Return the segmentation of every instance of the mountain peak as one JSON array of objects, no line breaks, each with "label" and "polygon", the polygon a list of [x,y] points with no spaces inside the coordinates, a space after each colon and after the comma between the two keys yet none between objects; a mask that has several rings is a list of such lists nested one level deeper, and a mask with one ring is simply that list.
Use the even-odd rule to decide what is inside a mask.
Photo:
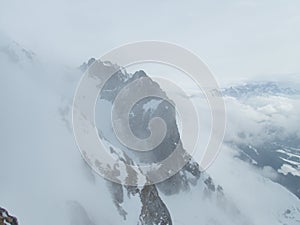
[{"label": "mountain peak", "polygon": [[6,60],[12,63],[23,64],[31,63],[36,60],[36,54],[33,52],[24,48],[19,44],[17,42],[10,38],[2,32],[0,32],[0,56],[2,60]]},{"label": "mountain peak", "polygon": [[259,96],[280,95],[295,95],[300,94],[300,91],[296,89],[288,87],[278,82],[268,81],[262,82],[264,81],[260,82],[251,82],[239,85],[229,87],[224,89],[223,92],[224,95],[239,98],[248,97]]}]

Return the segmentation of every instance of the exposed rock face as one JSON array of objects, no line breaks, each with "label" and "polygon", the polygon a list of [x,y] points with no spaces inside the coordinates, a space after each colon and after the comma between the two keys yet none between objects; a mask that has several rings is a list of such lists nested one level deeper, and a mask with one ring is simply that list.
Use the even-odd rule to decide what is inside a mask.
[{"label": "exposed rock face", "polygon": [[85,61],[79,68],[81,71],[85,71],[94,61],[95,63],[95,58],[93,58],[89,59],[90,60],[86,63]]},{"label": "exposed rock face", "polygon": [[[133,74],[129,74],[117,66],[106,62],[100,66],[101,70],[100,73],[114,74],[108,80],[101,91],[100,95],[100,99],[104,100],[113,104],[114,101],[121,90],[131,83],[141,78],[147,81],[140,86],[136,86],[137,89],[133,91],[139,93],[145,92],[145,87],[160,96],[163,96],[164,99],[150,96],[142,99],[134,105],[129,116],[129,121],[131,129],[134,135],[142,139],[147,137],[150,135],[150,131],[148,127],[150,121],[154,118],[161,118],[166,123],[167,127],[165,138],[163,140],[157,147],[150,151],[142,152],[132,150],[127,148],[123,149],[126,159],[118,158],[122,161],[131,161],[130,157],[133,157],[136,164],[143,164],[160,162],[167,158],[178,146],[184,157],[188,158],[188,163],[183,167],[181,171],[166,181],[159,184],[158,187],[162,192],[168,195],[177,193],[181,190],[188,190],[190,185],[196,184],[196,180],[200,177],[199,165],[193,161],[183,148],[181,143],[180,136],[176,121],[176,111],[170,100],[157,83],[147,76],[144,71],[138,71]],[[103,130],[99,127],[99,134],[114,145],[115,140],[111,137],[115,135],[109,132],[113,129]],[[101,107],[99,107],[101,116],[106,118],[107,121],[111,116],[110,114],[111,110],[104,109],[107,112],[102,112]],[[176,164],[180,164],[180,158],[178,161],[174,160],[174,167],[177,168]],[[192,178],[187,180],[187,174],[190,174],[189,178]],[[107,105],[103,105],[103,109],[107,107]],[[130,90],[127,92],[122,92],[127,94]]]},{"label": "exposed rock face", "polygon": [[112,198],[115,205],[119,213],[123,218],[125,221],[126,219],[127,213],[123,208],[121,205],[124,201],[124,195],[123,186],[120,184],[112,182],[106,182],[108,183],[108,187],[111,191]]},{"label": "exposed rock face", "polygon": [[112,198],[117,209],[120,215],[126,220],[128,212],[122,207],[124,200],[124,195],[127,190],[127,196],[129,199],[135,196],[137,196],[142,204],[141,212],[140,213],[138,225],[172,225],[172,220],[169,212],[167,207],[162,200],[159,195],[159,193],[155,185],[147,185],[140,189],[141,188],[130,186],[123,186],[119,184],[111,182],[108,182],[108,186],[111,191]]},{"label": "exposed rock face", "polygon": [[[161,199],[159,195],[158,188],[164,195],[172,195],[177,194],[182,191],[188,191],[193,186],[197,184],[201,174],[199,166],[183,149],[176,121],[176,112],[174,107],[169,101],[166,95],[157,83],[147,76],[144,71],[138,71],[133,74],[129,74],[117,66],[107,62],[100,64],[100,74],[96,75],[101,77],[101,73],[108,73],[113,74],[106,83],[100,94],[100,99],[104,100],[112,104],[122,89],[132,82],[141,78],[146,79],[147,87],[159,95],[164,97],[164,99],[153,97],[147,97],[137,102],[133,107],[130,114],[129,122],[133,133],[140,138],[145,138],[149,136],[150,132],[148,125],[150,120],[156,117],[162,118],[165,122],[167,126],[167,131],[164,139],[154,150],[147,152],[139,152],[124,148],[123,152],[120,156],[115,149],[111,146],[111,153],[116,155],[119,160],[130,164],[134,163],[131,158],[133,156],[137,164],[160,162],[169,156],[178,145],[182,150],[183,154],[189,159],[187,164],[176,174],[168,179],[158,184],[141,187],[130,187],[108,182],[109,187],[115,204],[121,216],[126,220],[127,212],[122,206],[124,199],[124,193],[127,193],[129,198],[138,193],[142,206],[139,222],[140,225],[169,225],[173,223],[167,207]],[[114,141],[113,134],[106,130],[102,130],[99,126],[99,134],[114,146]],[[103,105],[100,110],[101,117],[110,118],[110,114],[111,109],[107,111],[107,105]],[[211,178],[207,178],[205,184],[210,192],[216,192]],[[138,93],[144,91],[145,86],[138,87],[134,91]],[[175,164],[180,162],[173,161]],[[86,63],[85,66],[91,63]]]},{"label": "exposed rock face", "polygon": [[16,217],[9,215],[8,211],[3,208],[0,207],[0,225],[18,225],[18,222]]},{"label": "exposed rock face", "polygon": [[143,187],[143,188],[140,195],[142,204],[142,208],[140,216],[140,224],[143,225],[172,225],[172,222],[170,214],[166,206],[162,200],[161,199],[159,195],[155,185],[150,185]]}]

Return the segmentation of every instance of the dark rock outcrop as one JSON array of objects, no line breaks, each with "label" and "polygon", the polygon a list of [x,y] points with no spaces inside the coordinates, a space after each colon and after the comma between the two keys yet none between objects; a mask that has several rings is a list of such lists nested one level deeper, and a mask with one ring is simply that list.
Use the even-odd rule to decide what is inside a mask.
[{"label": "dark rock outcrop", "polygon": [[18,222],[16,217],[10,215],[7,210],[1,207],[0,208],[0,225],[18,225]]},{"label": "dark rock outcrop", "polygon": [[143,225],[172,225],[172,220],[169,212],[166,206],[162,200],[161,199],[155,185],[149,185],[142,188],[140,196],[141,197],[142,207],[140,217],[140,224]]},{"label": "dark rock outcrop", "polygon": [[[101,73],[113,74],[106,82],[100,94],[100,99],[111,103],[112,106],[119,93],[124,90],[127,85],[141,78],[145,80],[146,88],[164,97],[162,99],[150,96],[142,99],[135,104],[131,110],[129,121],[132,132],[138,137],[142,139],[148,137],[150,133],[148,126],[151,119],[158,117],[164,120],[167,126],[166,134],[162,142],[152,150],[147,152],[139,152],[124,148],[122,154],[118,154],[113,147],[109,150],[115,155],[118,160],[128,164],[143,164],[160,162],[169,156],[178,146],[183,154],[187,161],[186,165],[178,172],[166,180],[157,184],[146,185],[142,187],[126,186],[108,181],[108,185],[115,204],[121,216],[126,220],[127,213],[122,206],[124,199],[124,193],[127,193],[128,198],[138,194],[142,205],[141,212],[139,218],[139,225],[172,225],[172,219],[167,207],[159,195],[160,192],[166,195],[173,195],[181,192],[190,190],[191,186],[196,186],[201,176],[199,166],[183,148],[179,132],[176,121],[176,110],[171,101],[156,82],[146,75],[145,71],[138,71],[133,74],[129,74],[123,69],[115,65],[108,62],[103,62],[96,61],[99,71],[94,71],[92,75],[101,78]],[[113,145],[115,140],[109,132],[98,127],[100,137],[106,140]],[[110,120],[111,116],[107,109],[105,104],[98,113],[102,116]],[[214,193],[215,187],[210,177],[205,184]],[[143,93],[145,86],[141,85],[136,87],[135,93]],[[174,161],[175,167],[180,162]],[[135,162],[131,159],[131,155],[135,158]],[[125,96],[129,95],[125,90]],[[90,63],[86,63],[85,67]],[[121,104],[127,104],[126,102]]]}]

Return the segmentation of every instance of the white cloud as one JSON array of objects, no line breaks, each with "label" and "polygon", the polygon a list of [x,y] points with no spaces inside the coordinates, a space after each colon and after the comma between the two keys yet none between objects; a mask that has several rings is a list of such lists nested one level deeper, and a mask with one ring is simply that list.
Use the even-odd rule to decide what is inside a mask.
[{"label": "white cloud", "polygon": [[300,127],[297,125],[300,124],[300,120],[299,116],[300,112],[300,99],[296,97],[280,96],[254,96],[242,101],[229,97],[226,98],[228,119],[226,138],[227,141],[234,141],[238,143],[253,143],[260,144],[277,139],[282,140],[289,137],[295,136],[300,137]]},{"label": "white cloud", "polygon": [[228,83],[232,78],[240,79],[263,74],[283,74],[299,72],[300,47],[299,43],[300,33],[299,1],[291,1],[287,3],[283,1],[258,1],[232,0],[224,2],[206,1],[191,1],[187,4],[181,1],[139,1],[135,0],[125,1],[102,1],[94,0],[84,1],[56,0],[47,2],[35,0],[22,1],[18,0],[5,0],[1,2],[0,13],[0,28],[26,47],[33,50],[44,57],[56,59],[74,65],[78,65],[92,56],[97,57],[117,46],[129,42],[146,39],[162,40],[176,43],[193,51],[201,57],[211,68],[222,83]]}]

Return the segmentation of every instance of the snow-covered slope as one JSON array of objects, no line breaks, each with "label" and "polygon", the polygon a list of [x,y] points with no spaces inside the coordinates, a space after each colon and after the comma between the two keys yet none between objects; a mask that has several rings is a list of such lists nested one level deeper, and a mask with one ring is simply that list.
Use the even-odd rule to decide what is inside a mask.
[{"label": "snow-covered slope", "polygon": [[208,171],[215,179],[215,180],[223,185],[224,191],[228,198],[235,202],[238,208],[243,209],[247,216],[251,220],[253,224],[284,224],[293,225],[299,224],[300,220],[300,202],[298,198],[280,185],[273,182],[269,178],[265,177],[263,171],[236,158],[237,151],[227,146],[224,146],[219,157]]},{"label": "snow-covered slope", "polygon": [[[228,107],[228,126],[226,140],[232,146],[238,150],[238,157],[243,160],[248,162],[263,170],[265,175],[274,181],[284,186],[300,198],[300,132],[298,124],[300,123],[299,113],[300,111],[300,101],[299,88],[294,83],[289,85],[294,87],[290,89],[286,80],[285,83],[263,82],[261,83],[257,82],[230,88],[223,92],[230,95],[225,96]],[[232,90],[236,90],[234,95],[230,94]],[[245,91],[242,87],[248,87]]]},{"label": "snow-covered slope", "polygon": [[[12,53],[25,60],[11,60],[9,51],[2,51],[0,74],[0,94],[3,98],[0,117],[1,156],[0,173],[1,184],[0,189],[0,204],[8,210],[12,215],[16,215],[20,223],[33,225],[48,224],[94,225],[103,224],[138,224],[145,225],[172,224],[179,225],[202,224],[255,225],[298,224],[300,211],[299,200],[283,187],[264,177],[261,171],[236,158],[234,149],[224,146],[221,155],[207,173],[200,173],[196,163],[192,161],[175,176],[161,184],[142,187],[128,187],[106,181],[94,173],[85,163],[76,147],[71,128],[71,116],[70,112],[73,95],[81,73],[76,69],[68,69],[55,65],[45,65],[35,59],[33,63],[21,47],[7,39],[1,42],[2,49],[13,49],[7,46],[16,46]],[[143,123],[155,114],[168,113],[160,102],[149,99],[135,107],[132,117],[132,123],[142,114],[142,124],[136,124],[138,131],[143,129]],[[132,75],[123,71],[110,85],[117,91],[132,79],[140,76],[142,72]],[[114,92],[106,92],[98,105],[99,115],[104,116],[110,105],[109,99]],[[118,154],[116,142],[109,140],[109,125],[98,128],[114,148],[116,156],[125,161],[124,154]],[[171,135],[178,135],[177,126],[173,124]],[[174,118],[167,120],[172,124]],[[103,66],[112,66],[106,62]],[[104,117],[99,119],[110,121]]]},{"label": "snow-covered slope", "polygon": [[[116,217],[117,211],[112,202],[104,180],[94,175],[84,162],[75,144],[73,135],[66,127],[59,111],[63,103],[61,92],[57,92],[57,87],[50,85],[54,83],[47,82],[57,78],[55,73],[51,78],[49,71],[34,73],[21,69],[17,69],[18,65],[8,63],[0,68],[1,72],[0,93],[2,101],[0,121],[1,152],[0,177],[1,181],[0,194],[0,203],[12,214],[17,216],[20,224],[44,225],[63,224],[69,224],[73,217],[92,220],[94,224],[122,224],[122,218]],[[65,96],[71,97],[76,83],[69,83],[65,85]],[[88,224],[79,221],[73,224]],[[63,77],[60,82],[65,82]]]}]

